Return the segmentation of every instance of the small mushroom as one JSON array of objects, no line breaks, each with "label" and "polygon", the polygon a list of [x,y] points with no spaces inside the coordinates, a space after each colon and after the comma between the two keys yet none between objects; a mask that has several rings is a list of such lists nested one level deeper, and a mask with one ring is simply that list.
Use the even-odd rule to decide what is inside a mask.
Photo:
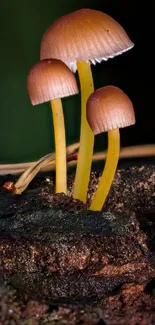
[{"label": "small mushroom", "polygon": [[131,101],[127,95],[120,89],[114,86],[106,86],[97,90],[92,94],[90,96],[87,102],[87,119],[90,126],[95,135],[99,134],[103,132],[108,132],[108,147],[106,161],[102,175],[100,179],[98,187],[93,198],[89,210],[100,211],[102,208],[108,194],[114,177],[118,162],[120,149],[120,134],[119,129],[135,124],[135,115],[133,105]]},{"label": "small mushroom", "polygon": [[54,130],[55,140],[56,162],[56,193],[62,192],[67,193],[67,178],[66,155],[66,143],[65,128],[63,111],[62,106],[61,98],[73,95],[78,93],[78,89],[75,77],[71,70],[61,61],[56,59],[46,59],[36,63],[30,70],[27,79],[27,87],[30,98],[32,105],[35,105],[50,101],[52,110]]},{"label": "small mushroom", "polygon": [[74,71],[78,70],[81,87],[81,101],[82,105],[81,110],[80,148],[76,171],[73,195],[73,197],[79,199],[84,202],[86,201],[87,192],[90,174],[94,142],[94,136],[87,122],[86,115],[86,103],[89,96],[94,91],[93,80],[90,65],[103,60],[107,60],[132,48],[134,45],[121,25],[108,15],[100,11],[88,9],[81,9],[59,18],[52,23],[43,36],[41,44],[41,59],[50,58],[50,57],[60,59],[68,65],[70,69]]}]

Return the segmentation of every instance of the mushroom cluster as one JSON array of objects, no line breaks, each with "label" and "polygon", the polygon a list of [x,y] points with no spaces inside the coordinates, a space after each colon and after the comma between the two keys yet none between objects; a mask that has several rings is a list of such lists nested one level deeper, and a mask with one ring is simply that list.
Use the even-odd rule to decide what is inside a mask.
[{"label": "mushroom cluster", "polygon": [[74,12],[70,13],[55,20],[45,32],[41,40],[40,61],[33,66],[28,75],[27,82],[27,86],[32,105],[40,104],[46,101],[50,101],[52,110],[55,139],[56,159],[56,192],[62,192],[67,193],[66,143],[65,138],[65,127],[61,99],[66,96],[77,94],[78,90],[74,74],[77,69],[80,83],[81,107],[80,144],[73,191],[73,197],[86,203],[94,146],[94,134],[107,131],[109,141],[107,158],[105,168],[97,191],[92,201],[90,209],[95,210],[100,210],[109,191],[116,168],[119,156],[119,128],[127,126],[135,123],[135,117],[133,107],[130,100],[124,92],[117,88],[112,86],[102,88],[94,92],[93,78],[91,70],[91,64],[99,63],[103,60],[107,60],[123,53],[131,49],[134,45],[121,25],[110,16],[100,11],[88,9],[81,9]]}]

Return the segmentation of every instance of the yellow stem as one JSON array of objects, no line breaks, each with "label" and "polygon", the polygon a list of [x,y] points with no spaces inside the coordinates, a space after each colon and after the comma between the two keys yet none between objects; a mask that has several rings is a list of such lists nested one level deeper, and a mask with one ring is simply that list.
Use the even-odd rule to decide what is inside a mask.
[{"label": "yellow stem", "polygon": [[61,99],[55,99],[51,101],[51,106],[53,118],[54,131],[55,141],[56,162],[56,193],[58,193],[62,192],[66,194],[67,194],[67,176],[66,149],[66,143],[65,128],[63,111]]},{"label": "yellow stem", "polygon": [[94,140],[94,136],[92,131],[87,121],[86,116],[86,104],[87,100],[90,95],[94,90],[93,81],[90,64],[84,61],[80,61],[82,62],[77,62],[77,65],[79,76],[81,88],[81,118],[80,141],[80,146],[77,164],[75,179],[74,186],[73,197],[82,201],[86,203],[87,196],[87,192],[89,183],[91,167],[93,152]]},{"label": "yellow stem", "polygon": [[105,201],[110,189],[116,170],[118,162],[119,157],[120,145],[120,138],[119,129],[115,129],[115,130],[108,131],[108,148],[105,166],[97,189],[91,204],[89,210],[100,211],[101,211]]}]

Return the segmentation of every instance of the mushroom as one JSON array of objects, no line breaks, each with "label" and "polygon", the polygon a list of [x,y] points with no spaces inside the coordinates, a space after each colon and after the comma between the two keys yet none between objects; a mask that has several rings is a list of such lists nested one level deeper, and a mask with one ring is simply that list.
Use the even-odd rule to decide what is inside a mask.
[{"label": "mushroom", "polygon": [[131,101],[127,95],[120,89],[114,86],[106,86],[97,90],[91,94],[87,102],[87,119],[90,126],[95,135],[99,134],[103,132],[108,132],[108,149],[107,154],[106,161],[102,175],[100,179],[98,187],[93,198],[89,210],[100,211],[103,206],[110,189],[115,173],[117,166],[119,157],[120,145],[120,136],[119,129],[135,124],[135,115],[133,106]]},{"label": "mushroom", "polygon": [[67,193],[67,184],[66,149],[66,141],[64,119],[61,98],[73,95],[78,93],[78,89],[75,77],[71,70],[61,61],[56,59],[46,59],[36,63],[30,70],[27,79],[27,87],[30,98],[32,105],[35,105],[50,101],[52,110],[54,130],[55,140],[56,162],[56,193],[62,192]]},{"label": "mushroom", "polygon": [[91,63],[95,64],[103,60],[107,60],[132,48],[134,45],[120,24],[115,21],[112,17],[102,12],[89,9],[80,9],[80,10],[70,13],[55,20],[47,30],[43,36],[41,44],[41,59],[50,58],[50,57],[62,60],[74,72],[78,69],[82,95],[81,100],[82,104],[81,113],[80,148],[76,171],[73,195],[73,197],[79,199],[84,202],[86,201],[87,192],[90,174],[93,150],[94,142],[94,136],[86,120],[86,103],[89,96],[94,90],[93,81],[90,65]]}]

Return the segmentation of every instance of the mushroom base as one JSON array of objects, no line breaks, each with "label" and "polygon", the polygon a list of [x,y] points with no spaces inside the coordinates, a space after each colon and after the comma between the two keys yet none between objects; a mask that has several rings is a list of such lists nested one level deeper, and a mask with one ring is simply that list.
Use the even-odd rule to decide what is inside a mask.
[{"label": "mushroom base", "polygon": [[[87,211],[87,205],[71,198],[72,184],[75,175],[70,175],[68,179],[69,195],[60,194],[52,195],[54,187],[54,175],[48,176],[42,175],[33,180],[26,192],[20,196],[13,196],[1,187],[0,192],[0,270],[2,276],[0,288],[0,319],[2,324],[8,324],[8,320],[16,319],[16,324],[29,324],[30,321],[39,325],[42,321],[46,324],[58,324],[76,324],[80,323],[85,324],[155,324],[155,318],[155,218],[155,167],[151,165],[147,166],[132,167],[118,170],[107,200],[102,212],[95,212]],[[96,171],[91,173],[90,189],[88,196],[88,204],[93,191],[96,186],[100,176],[100,172]],[[10,176],[0,178],[1,185],[15,178]]]}]

